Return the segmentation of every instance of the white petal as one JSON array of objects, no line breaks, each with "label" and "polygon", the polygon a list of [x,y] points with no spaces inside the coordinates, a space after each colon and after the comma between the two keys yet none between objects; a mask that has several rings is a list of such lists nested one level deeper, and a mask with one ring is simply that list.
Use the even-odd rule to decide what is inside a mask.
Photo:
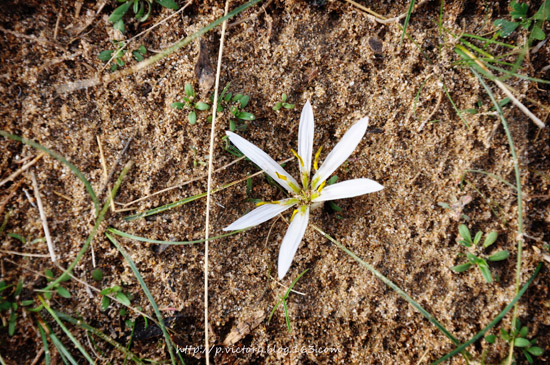
[{"label": "white petal", "polygon": [[313,202],[319,202],[340,199],[349,198],[382,190],[383,186],[373,180],[362,178],[360,179],[354,179],[327,186],[320,191],[320,196],[314,199]]},{"label": "white petal", "polygon": [[[226,133],[233,144],[246,156],[289,192],[294,192],[289,183],[293,184],[296,188],[300,186],[293,177],[288,174],[282,167],[263,151],[255,145],[234,133],[226,130]],[[283,176],[286,176],[287,180],[286,181],[278,177],[276,173]]]},{"label": "white petal", "polygon": [[304,167],[300,166],[300,170],[302,173],[306,172],[309,178],[309,173],[311,169],[312,156],[313,150],[314,126],[314,117],[312,107],[308,99],[302,110],[299,127],[298,142],[298,154],[302,159],[304,163]]},{"label": "white petal", "polygon": [[295,204],[287,204],[290,199],[285,199],[280,201],[280,203],[275,204],[267,203],[269,204],[264,204],[253,210],[240,218],[222,230],[229,231],[242,229],[258,225],[272,218],[288,209]]},{"label": "white petal", "polygon": [[281,246],[278,259],[278,278],[281,280],[289,270],[298,247],[303,237],[308,224],[309,216],[309,207],[306,206],[303,213],[300,208],[294,216],[284,237]]},{"label": "white petal", "polygon": [[315,189],[323,182],[344,162],[345,162],[358,145],[365,133],[368,126],[369,120],[367,116],[353,125],[344,135],[327,157],[312,179],[312,188]]}]

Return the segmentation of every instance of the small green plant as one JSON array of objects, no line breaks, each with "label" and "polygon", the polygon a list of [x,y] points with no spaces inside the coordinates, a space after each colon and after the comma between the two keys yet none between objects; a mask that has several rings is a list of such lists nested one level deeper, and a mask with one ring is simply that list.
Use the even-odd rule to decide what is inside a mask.
[{"label": "small green plant", "polygon": [[[527,360],[530,364],[534,362],[533,356],[537,357],[542,355],[545,351],[540,347],[535,345],[538,339],[534,338],[530,340],[526,338],[530,329],[526,326],[521,326],[520,319],[516,318],[515,326],[515,330],[510,333],[504,329],[500,329],[500,338],[509,343],[515,347],[521,349],[522,352]],[[490,335],[485,337],[485,340],[489,343],[493,344],[496,340],[497,335]]]},{"label": "small green plant", "polygon": [[286,102],[287,100],[287,94],[285,93],[283,93],[281,99],[281,101],[276,103],[273,107],[273,110],[276,111],[280,110],[282,108],[289,109],[293,109],[295,108],[295,104],[291,104]]},{"label": "small green plant", "polygon": [[[234,95],[228,91],[230,84],[229,82],[221,93],[217,103],[217,114],[227,109],[230,111],[231,115],[229,123],[229,128],[231,131],[240,130],[244,130],[247,128],[247,124],[241,121],[250,121],[256,119],[253,114],[243,110],[248,104],[250,99],[248,95],[241,94],[239,93]],[[191,110],[188,116],[189,123],[194,125],[197,121],[197,114],[194,110],[202,111],[210,109],[211,105],[213,103],[214,95],[210,95],[210,104],[200,101],[195,103],[196,93],[191,84],[185,84],[185,93],[186,95],[183,102],[175,102],[171,104],[172,107],[180,110],[185,108],[186,109]],[[207,116],[207,122],[212,122],[212,115]]]},{"label": "small green plant", "polygon": [[184,89],[185,95],[182,102],[175,102],[171,104],[172,107],[179,110],[186,109],[190,110],[188,117],[189,123],[192,125],[196,124],[197,120],[197,115],[194,109],[201,111],[210,109],[210,105],[206,103],[202,102],[195,102],[196,93],[193,87],[190,83],[186,83]]},{"label": "small green plant", "polygon": [[278,306],[282,303],[283,304],[284,312],[285,317],[288,331],[289,333],[293,330],[291,330],[290,319],[288,311],[287,303],[286,301],[290,293],[297,282],[309,269],[307,269],[298,275],[298,276],[291,284],[285,293],[282,297],[280,295],[280,300],[278,301],[277,302],[272,310],[268,319],[268,323],[270,322],[273,315]]},{"label": "small green plant", "polygon": [[529,5],[526,3],[521,3],[513,0],[510,4],[511,9],[510,14],[512,20],[498,19],[494,22],[494,25],[499,28],[499,35],[505,38],[509,36],[520,26],[525,29],[531,28],[529,39],[529,44],[534,40],[545,40],[545,34],[543,30],[544,22],[550,20],[550,0],[545,0],[535,14],[531,17],[527,17],[528,9]]},{"label": "small green plant", "polygon": [[[123,57],[126,52],[125,47],[126,45],[124,41],[113,40],[112,42],[115,47],[115,50],[105,50],[99,53],[98,57],[102,62],[107,62],[113,59],[114,61],[111,65],[110,71],[116,71],[119,67],[123,67],[125,64]],[[144,56],[148,50],[142,45],[136,50],[132,51],[132,54],[135,60],[139,62],[144,60]]]},{"label": "small green plant", "polygon": [[[140,22],[146,21],[150,16],[152,8],[153,0],[116,0],[123,4],[117,7],[109,17],[109,21],[113,23],[113,27],[121,32],[125,32],[125,25],[123,19],[124,15],[132,8],[135,18]],[[178,4],[173,0],[155,0],[155,2],[166,8],[174,10],[178,10]]]},{"label": "small green plant", "polygon": [[[471,252],[466,253],[467,262],[450,268],[455,272],[460,273],[466,271],[473,265],[477,265],[486,282],[491,283],[493,280],[487,261],[502,261],[509,257],[509,252],[506,250],[502,250],[485,258],[477,256]],[[462,223],[459,227],[459,234],[463,238],[457,242],[473,250],[477,249],[483,235],[482,231],[478,231],[473,239],[467,226]],[[493,231],[486,235],[486,236],[482,246],[482,250],[487,248],[495,242],[498,236],[497,232]],[[479,252],[478,255],[482,255]]]},{"label": "small green plant", "polygon": [[103,296],[101,304],[101,310],[104,311],[110,306],[111,300],[108,296],[111,295],[117,299],[123,304],[130,307],[130,300],[128,296],[122,290],[122,286],[115,285],[115,286],[108,288],[103,289],[100,293]]},{"label": "small green plant", "polygon": [[[230,117],[229,126],[230,131],[234,132],[236,130],[244,130],[249,126],[243,121],[251,121],[255,119],[255,116],[251,113],[242,110],[248,105],[250,99],[248,95],[238,93],[234,95],[228,91],[230,84],[229,82],[224,88],[218,100],[217,107],[217,113],[223,112],[225,109],[229,109],[232,117]],[[214,96],[213,93],[210,97],[211,102],[213,104]],[[207,119],[210,123],[213,117],[211,115]]]},{"label": "small green plant", "polygon": [[[55,284],[52,288],[57,294],[64,298],[69,298],[71,297],[71,293],[64,287],[59,283]],[[52,270],[48,269],[45,272],[46,278],[48,282],[54,281],[55,277]],[[68,281],[71,279],[69,275],[65,274],[61,278],[60,282]],[[47,299],[51,299],[52,291],[49,291],[44,293],[44,297]]]},{"label": "small green plant", "polygon": [[[20,280],[15,286],[12,284],[8,284],[4,281],[0,281],[0,312],[9,312],[9,315],[7,323],[8,329],[8,334],[11,338],[15,333],[18,316],[18,312],[22,307],[29,311],[34,312],[40,311],[42,307],[34,308],[28,308],[35,302],[31,299],[27,300],[21,300],[20,296],[23,289],[23,280]],[[2,321],[2,327],[6,327],[6,323]]]}]

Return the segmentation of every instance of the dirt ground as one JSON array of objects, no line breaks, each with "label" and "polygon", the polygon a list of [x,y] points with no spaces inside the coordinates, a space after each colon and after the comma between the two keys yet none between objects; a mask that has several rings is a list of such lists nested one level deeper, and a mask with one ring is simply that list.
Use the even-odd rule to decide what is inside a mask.
[{"label": "dirt ground", "polygon": [[[488,325],[514,297],[517,252],[518,206],[514,189],[492,177],[467,170],[484,170],[515,184],[514,165],[504,130],[484,89],[468,68],[459,65],[451,34],[485,34],[494,30],[493,20],[509,17],[508,1],[446,1],[443,7],[443,33],[439,30],[440,1],[424,1],[415,7],[408,30],[412,38],[399,43],[402,31],[396,22],[381,25],[356,7],[342,1],[273,1],[262,2],[231,20],[226,34],[220,84],[231,82],[229,91],[251,96],[246,110],[256,116],[240,134],[279,161],[292,157],[290,149],[296,149],[300,109],[309,98],[315,114],[315,150],[323,145],[321,161],[353,123],[367,115],[371,119],[369,130],[348,162],[336,172],[340,181],[364,176],[385,185],[383,191],[337,202],[341,213],[326,207],[314,212],[310,220],[364,259],[415,299],[462,343]],[[174,12],[156,5],[145,25],[127,16],[124,36],[108,22],[116,1],[7,1],[0,2],[0,129],[33,140],[61,154],[85,174],[102,202],[126,162],[134,162],[116,197],[116,207],[206,174],[211,125],[206,119],[208,112],[199,112],[195,126],[187,121],[189,111],[172,109],[171,103],[183,100],[185,83],[193,84],[200,100],[206,101],[213,90],[206,77],[199,83],[195,69],[201,48],[197,40],[146,69],[114,81],[66,93],[58,93],[60,84],[111,74],[97,54],[113,47],[112,40],[128,39]],[[209,242],[209,342],[225,353],[209,356],[214,363],[293,363],[415,364],[432,362],[456,348],[448,338],[402,298],[313,229],[308,228],[290,270],[281,284],[275,278],[277,256],[286,225],[280,218],[233,236]],[[20,299],[35,299],[46,283],[43,270],[55,268],[48,257],[20,256],[15,253],[48,254],[45,241],[21,243],[11,232],[32,240],[44,236],[30,175],[35,172],[50,231],[62,266],[67,267],[81,249],[95,222],[92,202],[82,183],[65,165],[46,155],[21,175],[0,187],[1,221],[10,215],[1,237],[1,278],[7,283],[25,282]],[[550,303],[548,261],[543,261],[550,244],[550,133],[548,127],[540,129],[513,104],[503,106],[520,162],[525,237],[521,277],[524,284],[540,261],[544,266],[519,303],[519,317],[545,353],[534,360],[541,364],[550,362]],[[74,276],[101,290],[119,284],[131,297],[131,304],[154,318],[153,310],[128,264],[103,234],[107,227],[158,240],[188,240],[204,238],[205,198],[143,219],[126,222],[123,217],[207,191],[205,177],[190,184],[130,205],[130,211],[109,212],[91,246],[75,269]],[[204,344],[204,244],[165,246],[118,238],[138,268],[169,325],[186,363],[203,363],[206,355],[192,353]],[[160,330],[131,309],[121,317],[119,303],[101,311],[102,296],[73,279],[63,284],[73,295],[68,299],[55,294],[49,303],[54,309],[80,318],[126,346],[132,336],[131,350],[144,359],[170,359]],[[8,335],[8,312],[1,312],[0,353],[6,364],[44,362],[37,320],[47,322],[77,360],[86,361],[47,312],[33,313],[20,309],[14,336]],[[130,51],[144,44],[147,58],[223,16],[223,1],[194,1],[184,11],[129,44]],[[277,200],[285,195],[262,175],[253,178],[251,189],[243,182],[214,194],[210,211],[212,236],[254,207],[248,199]],[[457,242],[459,223],[465,223],[474,231],[498,231],[498,240],[485,254],[509,249],[510,258],[489,264],[495,282],[487,284],[476,267],[458,275],[449,268],[464,262],[466,249]],[[532,112],[548,124],[549,85],[510,77],[506,82]],[[0,180],[5,179],[40,152],[29,146],[0,136]],[[76,327],[67,326],[99,363],[123,363],[123,356],[110,345]],[[527,56],[518,73],[549,80],[550,46],[547,42]],[[508,345],[500,339],[493,345],[482,339],[468,348],[475,361],[498,363],[508,355]],[[227,110],[218,116],[213,168],[235,161],[222,139],[230,124]],[[215,186],[221,186],[258,171],[251,162],[240,161],[213,176]],[[199,70],[215,69],[221,27],[202,37],[203,55]],[[408,2],[359,2],[388,19],[407,12]],[[282,305],[268,323],[270,311],[292,281],[308,268],[287,300],[292,332],[288,332]],[[284,92],[296,109],[272,110]],[[453,204],[470,196],[472,201],[452,212],[437,203]],[[108,183],[100,161],[99,136],[108,171],[115,170]],[[521,44],[527,33],[521,28],[504,41]],[[489,334],[510,328],[512,310]],[[100,282],[92,280],[93,261],[105,274]],[[127,51],[123,70],[137,63]],[[449,97],[459,110],[478,109],[476,114],[463,112],[461,121]],[[298,163],[291,161],[286,168],[296,177]],[[506,96],[488,80],[499,101]],[[516,350],[517,363],[527,363],[521,351]],[[123,322],[136,319],[135,333]],[[54,361],[62,362],[55,349],[50,347]],[[540,6],[541,1],[530,4],[531,13]],[[466,363],[459,356],[450,363]]]}]

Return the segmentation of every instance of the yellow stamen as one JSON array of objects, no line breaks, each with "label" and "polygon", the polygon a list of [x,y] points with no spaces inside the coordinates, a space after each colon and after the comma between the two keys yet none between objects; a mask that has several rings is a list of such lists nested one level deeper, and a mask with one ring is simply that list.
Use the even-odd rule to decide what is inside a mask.
[{"label": "yellow stamen", "polygon": [[324,188],[326,184],[326,180],[318,187],[317,191],[319,192]]},{"label": "yellow stamen", "polygon": [[314,162],[314,168],[317,172],[318,168],[318,163],[320,155],[322,150],[322,145],[318,150],[315,155]]},{"label": "yellow stamen", "polygon": [[267,204],[281,204],[281,202],[279,201],[273,201],[269,202],[261,201],[262,202],[258,202],[257,201],[256,206],[261,206]]},{"label": "yellow stamen", "polygon": [[277,172],[275,172],[275,173],[279,179],[284,180],[282,181],[287,181],[287,177],[284,175],[280,174]]},{"label": "yellow stamen", "polygon": [[293,213],[290,219],[290,222],[292,222],[292,219],[293,221],[295,215],[298,213],[298,209],[295,209],[293,212]]},{"label": "yellow stamen", "polygon": [[306,166],[305,165],[303,160],[301,156],[299,156],[297,152],[292,149],[291,150],[292,152],[299,161],[301,166],[302,167]]}]

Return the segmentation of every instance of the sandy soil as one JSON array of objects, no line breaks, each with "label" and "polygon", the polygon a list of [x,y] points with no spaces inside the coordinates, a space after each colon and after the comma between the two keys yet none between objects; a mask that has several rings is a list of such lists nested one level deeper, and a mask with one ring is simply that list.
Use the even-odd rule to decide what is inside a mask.
[{"label": "sandy soil", "polygon": [[[439,1],[424,2],[413,11],[409,31],[415,42],[400,42],[401,31],[396,23],[379,24],[348,3],[336,1],[273,1],[251,8],[233,20],[226,34],[221,80],[222,86],[231,81],[230,91],[251,96],[246,110],[257,117],[238,133],[280,161],[292,156],[290,149],[296,149],[300,109],[309,98],[316,118],[315,149],[323,145],[321,161],[350,126],[364,115],[371,118],[369,131],[347,163],[336,172],[340,181],[364,176],[385,185],[382,192],[336,202],[343,210],[337,214],[328,207],[313,212],[311,220],[401,287],[463,343],[485,327],[514,298],[517,249],[518,206],[514,190],[496,179],[466,170],[485,170],[514,183],[514,168],[504,129],[490,109],[492,105],[482,86],[468,69],[458,65],[452,37],[438,34]],[[82,171],[103,201],[107,197],[106,178],[100,161],[99,136],[109,172],[115,170],[110,186],[127,161],[135,162],[116,197],[117,207],[157,191],[205,175],[210,133],[207,112],[199,112],[197,124],[189,125],[186,111],[174,110],[169,104],[183,99],[185,82],[193,84],[201,101],[209,98],[208,81],[199,84],[195,70],[200,48],[198,40],[143,71],[112,82],[68,93],[57,93],[57,86],[107,73],[97,55],[104,49],[113,49],[112,40],[127,39],[147,28],[127,17],[125,35],[115,32],[107,19],[114,8],[115,1],[65,2],[26,0],[0,3],[0,124],[2,130],[34,140],[64,156]],[[243,233],[210,242],[209,303],[211,343],[227,353],[210,357],[216,363],[312,363],[413,364],[433,362],[454,348],[450,340],[397,294],[311,228],[307,230],[290,271],[280,285],[274,278],[279,247],[287,225],[279,218]],[[1,237],[2,279],[11,284],[24,279],[23,299],[32,299],[47,284],[42,272],[53,266],[47,257],[24,257],[6,251],[47,254],[46,242],[24,243],[6,234],[15,233],[30,239],[44,237],[29,172],[35,172],[60,264],[66,268],[80,250],[95,221],[92,203],[83,185],[68,168],[47,155],[26,172],[0,188],[2,221],[9,211],[9,220]],[[130,206],[132,211],[109,213],[92,245],[96,264],[105,273],[102,282],[94,282],[91,250],[78,264],[74,275],[101,290],[118,284],[132,296],[131,305],[154,317],[153,310],[127,263],[102,233],[110,226],[140,236],[162,240],[195,240],[204,236],[205,199],[146,218],[126,223],[125,216],[205,192],[205,178]],[[204,245],[164,246],[119,239],[131,255],[173,331],[173,340],[183,349],[204,345]],[[547,252],[550,239],[550,142],[549,128],[540,129],[510,103],[503,108],[519,155],[524,200],[525,236],[521,279],[524,283]],[[102,312],[101,296],[72,279],[64,284],[73,295],[67,300],[55,294],[49,304],[57,310],[79,317],[125,345],[131,336],[124,319],[137,319],[132,351],[144,358],[169,359],[159,327],[144,328],[144,318],[131,311],[121,318],[119,303]],[[144,44],[150,56],[223,15],[223,1],[205,1],[199,6],[196,1],[183,12],[130,44],[131,51]],[[212,195],[211,235],[222,234],[222,228],[254,207],[248,199],[277,200],[285,195],[260,175],[253,179],[250,195],[244,182]],[[458,275],[449,268],[464,261],[465,248],[456,242],[460,222],[485,233],[495,229],[500,236],[486,254],[505,249],[512,253],[507,260],[489,265],[496,282],[487,284],[476,268]],[[550,362],[549,277],[547,263],[519,303],[519,317],[546,352],[535,363]],[[507,2],[445,2],[443,24],[451,34],[484,34],[493,30],[492,20],[508,16]],[[7,327],[0,329],[0,354],[7,363],[30,363],[42,348],[35,313],[21,311],[14,336],[9,337]],[[549,86],[511,77],[507,82],[534,113],[548,123]],[[0,137],[0,180],[21,168],[21,160],[39,154],[32,147]],[[548,80],[550,49],[547,43],[527,57],[520,73]],[[482,339],[468,348],[475,359],[497,364],[506,357],[509,348],[502,339],[491,345]],[[229,128],[229,113],[223,112],[218,121],[214,157],[215,169],[236,159],[225,150],[224,131]],[[214,175],[214,184],[218,187],[258,171],[251,162],[241,161]],[[289,334],[281,306],[268,323],[269,312],[294,278],[307,269],[288,301],[292,330]],[[361,2],[378,13],[392,18],[406,12],[409,2]],[[203,37],[204,60],[215,66],[221,32],[220,27]],[[95,339],[97,362],[124,361],[110,345]],[[52,327],[78,360],[85,361],[44,310],[40,317]],[[444,209],[438,203],[453,203],[468,196],[473,200],[458,213]],[[296,109],[271,110],[284,92]],[[469,128],[464,125],[445,93],[446,89],[459,110],[478,109],[478,114],[461,113]],[[147,26],[173,13],[157,6]],[[186,363],[204,363],[204,354],[182,353]],[[89,349],[86,333],[71,326],[72,333]],[[490,333],[509,328],[511,313]],[[522,29],[506,41],[520,43],[526,33]],[[124,57],[126,69],[136,63],[129,52]],[[297,165],[292,160],[287,170],[296,175]],[[498,100],[506,97],[491,83]],[[526,362],[521,352],[515,351],[519,363]],[[1,312],[4,325],[9,314]],[[464,363],[458,356],[451,363]]]}]

